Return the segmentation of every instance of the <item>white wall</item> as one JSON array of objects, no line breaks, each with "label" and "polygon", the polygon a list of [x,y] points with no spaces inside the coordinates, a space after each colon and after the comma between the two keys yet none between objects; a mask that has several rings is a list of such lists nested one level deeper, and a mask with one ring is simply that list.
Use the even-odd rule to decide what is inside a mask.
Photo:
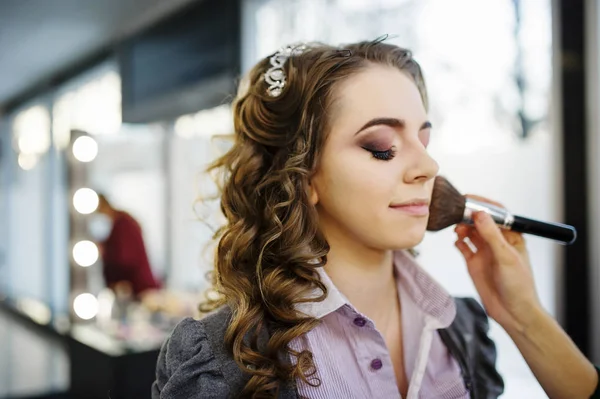
[{"label": "white wall", "polygon": [[[50,166],[48,153],[40,154],[37,162],[29,171],[17,166],[17,156],[14,146],[15,123],[13,118],[8,133],[9,140],[4,143],[10,147],[6,149],[6,157],[3,161],[8,170],[7,185],[4,192],[6,196],[8,215],[7,220],[9,240],[6,257],[8,272],[8,294],[13,296],[34,298],[48,303],[50,292],[47,280],[48,270],[50,263],[47,258],[48,253],[47,240],[48,217],[46,213],[46,205],[48,198],[47,184]],[[36,140],[45,141],[50,137],[49,126],[39,125],[25,132],[29,135],[30,142],[33,137],[31,131],[37,135]],[[24,115],[19,112],[13,115]],[[23,106],[24,110],[30,109]]]},{"label": "white wall", "polygon": [[233,133],[233,124],[230,105],[224,104],[192,115],[184,115],[176,120],[169,138],[169,181],[171,228],[171,270],[168,283],[170,288],[203,293],[210,284],[207,274],[213,267],[213,257],[215,242],[212,238],[216,229],[226,222],[220,211],[216,187],[210,176],[205,172],[208,165],[227,150],[232,141],[222,138]]},{"label": "white wall", "polygon": [[46,217],[44,203],[46,196],[44,184],[46,173],[46,159],[42,158],[41,162],[33,169],[28,171],[17,169],[17,179],[11,190],[12,202],[13,207],[10,214],[14,247],[9,262],[12,266],[12,280],[13,292],[18,295],[31,297],[42,300],[46,300],[45,296],[46,290],[45,282],[46,274],[45,270],[48,266],[45,241]]},{"label": "white wall", "polygon": [[203,194],[210,185],[203,173],[208,163],[214,156],[211,150],[210,141],[207,137],[183,138],[173,135],[170,149],[171,159],[170,176],[172,180],[171,203],[172,231],[172,254],[171,261],[174,266],[171,271],[168,283],[170,288],[203,292],[211,283],[206,278],[206,273],[212,269],[212,264],[210,260],[210,250],[205,247],[211,240],[213,232],[200,218],[207,218],[209,213],[205,211],[205,205],[195,204],[196,200]]}]

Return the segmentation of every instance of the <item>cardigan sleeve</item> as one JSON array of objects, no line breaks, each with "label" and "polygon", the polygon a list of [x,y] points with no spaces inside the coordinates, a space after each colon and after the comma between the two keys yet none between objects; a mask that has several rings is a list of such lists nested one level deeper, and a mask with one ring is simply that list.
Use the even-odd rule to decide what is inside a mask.
[{"label": "cardigan sleeve", "polygon": [[229,396],[229,388],[223,376],[218,363],[210,346],[203,324],[191,318],[186,318],[177,325],[172,334],[163,344],[158,359],[156,369],[156,379],[151,388],[152,399],[224,398]]}]

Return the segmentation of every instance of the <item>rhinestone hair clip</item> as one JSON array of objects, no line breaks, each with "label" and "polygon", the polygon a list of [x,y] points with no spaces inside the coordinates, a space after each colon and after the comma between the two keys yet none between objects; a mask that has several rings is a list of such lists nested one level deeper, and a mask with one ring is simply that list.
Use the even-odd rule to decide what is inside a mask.
[{"label": "rhinestone hair clip", "polygon": [[294,56],[302,54],[307,49],[306,45],[298,45],[294,46],[286,46],[282,48],[270,58],[271,67],[265,72],[264,79],[269,85],[267,92],[271,97],[277,97],[281,94],[286,82],[286,78],[283,66],[290,56]]}]

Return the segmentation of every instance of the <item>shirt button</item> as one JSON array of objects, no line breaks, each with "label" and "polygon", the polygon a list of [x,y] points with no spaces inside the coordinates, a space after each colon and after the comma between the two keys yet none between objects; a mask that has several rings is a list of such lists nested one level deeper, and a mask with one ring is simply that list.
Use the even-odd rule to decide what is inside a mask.
[{"label": "shirt button", "polygon": [[361,327],[365,326],[367,320],[361,317],[358,317],[353,320],[355,321],[353,321],[356,326]]},{"label": "shirt button", "polygon": [[381,369],[383,365],[381,360],[379,359],[374,359],[373,361],[372,359],[371,365],[372,369],[377,370]]}]

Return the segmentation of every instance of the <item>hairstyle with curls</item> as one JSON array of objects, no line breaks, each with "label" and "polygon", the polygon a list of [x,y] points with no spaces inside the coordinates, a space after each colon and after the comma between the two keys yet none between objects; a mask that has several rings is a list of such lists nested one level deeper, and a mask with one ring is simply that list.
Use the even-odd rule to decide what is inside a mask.
[{"label": "hairstyle with curls", "polygon": [[[200,308],[205,311],[224,305],[230,306],[232,317],[225,333],[225,341],[239,367],[251,376],[241,393],[242,397],[265,398],[277,397],[280,386],[299,378],[312,385],[319,385],[311,353],[307,350],[298,352],[289,347],[290,342],[313,329],[320,322],[297,311],[295,306],[302,302],[323,301],[328,293],[315,269],[325,265],[329,246],[320,230],[317,211],[308,198],[309,180],[316,169],[329,127],[328,112],[336,100],[336,88],[339,83],[373,64],[389,66],[406,73],[416,84],[427,108],[425,83],[419,66],[409,51],[379,40],[336,47],[322,44],[310,44],[302,54],[290,56],[284,66],[287,84],[278,98],[268,95],[264,74],[270,66],[270,55],[257,63],[242,83],[233,104],[235,137],[234,145],[207,169],[219,173],[220,206],[227,222],[214,234],[217,241],[212,287],[219,295],[219,299],[206,302]],[[264,347],[258,348],[258,334],[267,330],[269,339]],[[314,290],[322,291],[321,295],[314,297]]]}]

